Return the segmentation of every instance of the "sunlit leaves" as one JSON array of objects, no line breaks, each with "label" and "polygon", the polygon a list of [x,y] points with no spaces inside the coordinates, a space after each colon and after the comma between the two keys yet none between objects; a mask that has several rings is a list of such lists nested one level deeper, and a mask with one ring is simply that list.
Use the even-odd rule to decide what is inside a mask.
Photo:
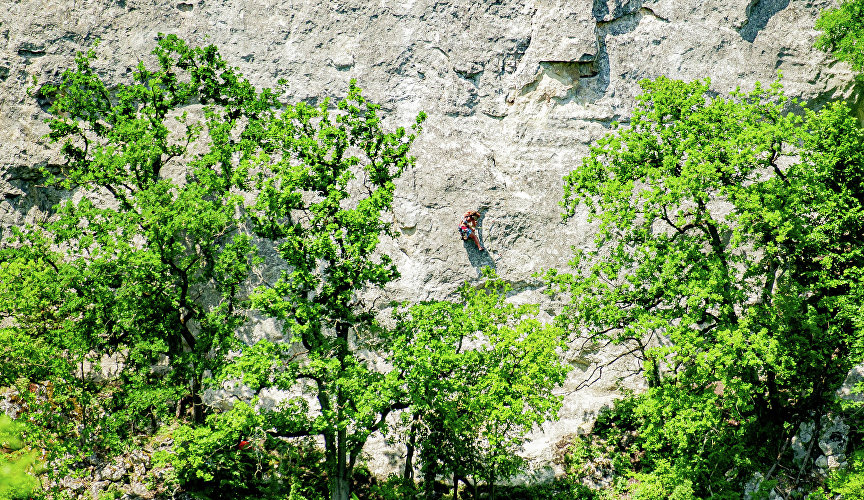
[{"label": "sunlit leaves", "polygon": [[459,289],[460,301],[415,304],[397,312],[398,327],[392,342],[392,363],[400,375],[405,396],[411,403],[410,414],[419,419],[412,429],[425,462],[423,470],[454,473],[464,477],[471,476],[491,484],[497,479],[511,476],[523,465],[518,451],[527,433],[548,419],[555,418],[562,399],[551,391],[563,384],[568,368],[560,359],[563,346],[563,331],[536,321],[537,306],[517,306],[505,301],[509,286],[491,274],[481,289],[464,285]]},{"label": "sunlit leaves", "polygon": [[858,79],[864,72],[864,22],[864,3],[860,0],[844,0],[839,7],[825,10],[815,24],[815,28],[823,32],[817,40],[816,47],[831,53],[838,59],[849,63],[854,71],[859,72]]},{"label": "sunlit leaves", "polygon": [[710,95],[708,82],[684,83],[661,78],[644,85],[630,124],[600,140],[580,166],[565,178],[565,216],[572,216],[583,205],[600,224],[594,248],[579,256],[580,270],[573,276],[549,274],[573,300],[560,321],[599,345],[623,345],[643,361],[649,390],[635,399],[640,447],[647,455],[639,467],[672,467],[675,474],[693,478],[696,493],[741,487],[715,471],[742,471],[774,459],[797,422],[829,408],[831,396],[853,364],[861,359],[860,311],[861,267],[862,135],[847,107],[838,103],[801,116],[785,112],[787,101],[777,84],[723,97]]},{"label": "sunlit leaves", "polygon": [[0,254],[0,311],[12,320],[0,359],[4,378],[16,377],[44,387],[50,397],[32,397],[32,411],[24,415],[38,429],[45,429],[43,445],[58,453],[113,449],[142,431],[152,431],[178,416],[204,419],[200,398],[205,374],[223,362],[244,317],[239,310],[246,299],[244,285],[259,258],[246,226],[245,202],[239,191],[248,187],[249,159],[261,155],[263,123],[281,106],[274,91],[257,91],[236,70],[227,66],[214,47],[191,47],[174,35],[160,36],[151,58],[141,62],[126,83],[107,82],[93,67],[95,50],[78,56],[75,67],[64,72],[56,86],[44,86],[41,91],[52,103],[48,139],[65,154],[66,163],[45,173],[45,182],[68,193],[48,217],[5,238]]}]

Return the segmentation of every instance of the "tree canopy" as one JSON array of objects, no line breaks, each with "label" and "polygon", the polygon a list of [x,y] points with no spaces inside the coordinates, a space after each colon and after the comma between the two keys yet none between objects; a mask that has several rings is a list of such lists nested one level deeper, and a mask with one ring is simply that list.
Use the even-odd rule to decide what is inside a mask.
[{"label": "tree canopy", "polygon": [[575,254],[573,274],[550,273],[550,279],[573,297],[561,321],[603,347],[618,346],[642,359],[648,392],[630,398],[622,415],[638,435],[633,470],[667,475],[668,484],[689,485],[696,497],[739,492],[757,469],[773,476],[779,464],[790,462],[789,443],[803,421],[817,420],[834,406],[835,393],[851,368],[862,360],[862,228],[864,156],[862,133],[845,103],[832,103],[819,112],[806,111],[803,117],[784,111],[788,102],[778,85],[720,98],[710,95],[708,81],[687,83],[662,78],[644,82],[630,125],[600,140],[580,166],[565,178],[565,216],[573,216],[578,205],[586,205],[598,226],[594,249]]},{"label": "tree canopy", "polygon": [[[257,258],[250,236],[243,229],[246,215],[239,189],[247,188],[248,155],[260,148],[258,121],[278,104],[271,91],[256,92],[235,70],[228,67],[213,47],[193,49],[174,36],[161,37],[154,52],[155,70],[140,62],[130,82],[109,86],[92,70],[93,51],[77,56],[76,67],[63,73],[60,84],[41,88],[52,101],[48,140],[59,145],[66,163],[45,170],[44,182],[68,193],[49,216],[23,228],[14,228],[0,251],[0,309],[16,326],[4,329],[3,384],[24,383],[21,393],[44,409],[30,414],[61,444],[62,452],[76,456],[82,448],[110,450],[141,429],[152,429],[171,418],[181,418],[190,407],[192,420],[203,421],[202,380],[235,342],[234,329],[245,320],[237,308],[244,299],[242,286]],[[25,384],[38,383],[53,397],[37,397]],[[180,109],[197,103],[198,114]],[[104,370],[113,372],[106,378],[99,374]]]},{"label": "tree canopy", "polygon": [[556,416],[563,398],[552,391],[563,384],[569,368],[563,360],[564,332],[551,325],[544,325],[536,319],[537,305],[516,305],[506,302],[510,285],[488,272],[488,279],[479,290],[464,284],[459,291],[461,300],[420,303],[396,311],[397,323],[392,343],[392,363],[399,374],[400,388],[412,406],[403,416],[408,428],[409,454],[419,447],[426,498],[434,498],[433,479],[440,475],[452,475],[454,493],[460,480],[476,495],[478,485],[485,483],[494,499],[496,483],[514,475],[522,469],[525,460],[516,453],[524,443],[527,433]]},{"label": "tree canopy", "polygon": [[287,107],[282,114],[267,124],[266,135],[268,146],[255,163],[260,193],[252,210],[256,233],[267,239],[287,266],[276,283],[258,289],[253,302],[261,310],[283,321],[289,343],[258,342],[227,367],[226,376],[239,376],[254,389],[309,390],[317,407],[311,410],[305,399],[296,399],[294,407],[269,413],[276,436],[292,437],[317,434],[324,438],[325,455],[331,476],[333,499],[348,498],[351,472],[369,435],[383,428],[389,413],[408,404],[397,399],[386,376],[374,368],[370,353],[378,353],[379,327],[370,306],[358,294],[370,287],[381,287],[399,276],[390,256],[376,251],[381,236],[389,233],[389,225],[382,214],[393,206],[394,180],[415,161],[408,152],[425,115],[418,115],[412,134],[401,128],[385,133],[375,105],[366,101],[353,83],[346,98],[331,113],[328,100],[315,109],[302,104]]}]

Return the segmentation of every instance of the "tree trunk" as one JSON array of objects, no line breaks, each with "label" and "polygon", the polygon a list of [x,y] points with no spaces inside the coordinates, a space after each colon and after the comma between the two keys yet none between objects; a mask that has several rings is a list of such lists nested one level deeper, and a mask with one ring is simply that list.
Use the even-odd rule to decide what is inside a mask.
[{"label": "tree trunk", "polygon": [[453,500],[458,500],[458,475],[455,471],[453,474],[453,492],[452,496]]},{"label": "tree trunk", "polygon": [[[86,429],[88,425],[87,416],[87,403],[83,396],[83,392],[87,389],[85,388],[86,380],[84,370],[84,363],[83,356],[80,363],[81,377],[81,384],[82,396],[80,400],[81,401],[82,415],[82,429]],[[86,446],[85,441],[85,432],[81,432],[80,436],[80,444],[83,450]]]},{"label": "tree trunk", "polygon": [[332,491],[331,500],[349,500],[350,491],[350,484],[347,478],[343,476],[344,477],[334,477],[332,481]]},{"label": "tree trunk", "polygon": [[196,373],[192,378],[191,385],[192,413],[192,418],[194,423],[199,425],[204,423],[203,406],[200,396],[200,380]]},{"label": "tree trunk", "polygon": [[454,478],[456,478],[460,481],[466,486],[466,491],[471,493],[471,495],[474,499],[478,498],[478,489],[476,484],[471,482],[467,477],[458,474],[458,473],[454,472]]},{"label": "tree trunk", "polygon": [[419,415],[415,414],[413,418],[414,422],[412,423],[409,435],[409,439],[406,445],[406,460],[403,475],[403,480],[406,484],[411,481],[413,481],[414,476],[413,459],[416,442],[417,422],[419,419]]},{"label": "tree trunk", "polygon": [[[350,492],[350,484],[348,474],[346,455],[346,440],[347,434],[344,428],[337,429],[337,452],[336,469],[333,480],[332,500],[348,500]],[[342,417],[341,403],[337,412],[340,422]],[[337,390],[337,399],[341,399],[341,388]]]},{"label": "tree trunk", "polygon": [[[337,421],[335,470],[332,481],[331,500],[349,500],[350,490],[350,473],[347,461],[347,429],[342,424],[344,417],[344,409],[347,402],[342,388],[337,385],[336,392],[336,409]],[[344,371],[345,360],[347,356],[348,325],[340,322],[336,327],[338,345],[337,350],[341,367]]]}]

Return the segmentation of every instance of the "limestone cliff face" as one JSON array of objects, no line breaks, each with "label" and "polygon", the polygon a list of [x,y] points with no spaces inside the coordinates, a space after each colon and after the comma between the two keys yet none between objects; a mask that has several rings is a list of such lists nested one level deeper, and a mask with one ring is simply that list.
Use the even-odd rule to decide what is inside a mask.
[{"label": "limestone cliff face", "polygon": [[[418,164],[399,181],[394,217],[400,236],[384,245],[398,263],[403,278],[386,290],[391,299],[445,299],[464,281],[476,278],[480,267],[491,266],[516,287],[516,300],[541,301],[533,273],[551,267],[566,267],[571,247],[588,245],[592,230],[582,216],[562,224],[558,209],[562,176],[577,165],[590,143],[609,131],[611,121],[627,122],[640,79],[664,76],[680,79],[710,78],[719,93],[772,81],[781,70],[787,93],[813,105],[852,95],[851,76],[843,64],[834,65],[812,47],[816,34],[812,27],[818,13],[832,2],[821,0],[275,0],[1,0],[0,5],[0,227],[19,223],[55,202],[57,194],[33,185],[35,167],[60,160],[38,140],[44,132],[45,103],[26,94],[34,76],[42,84],[56,80],[76,54],[98,40],[99,69],[108,77],[122,81],[151,50],[157,33],[175,33],[193,44],[215,43],[229,62],[239,67],[258,86],[273,86],[279,77],[290,81],[288,98],[313,102],[345,92],[349,78],[356,78],[368,97],[382,104],[391,124],[407,124],[422,109],[430,116],[414,150]],[[591,371],[590,358],[573,358],[576,369],[569,385],[561,422],[549,425],[526,450],[541,461],[550,459],[553,442],[587,422],[600,406],[615,397],[615,373],[606,373],[599,383],[577,392],[571,391]],[[482,236],[489,252],[481,254],[457,238],[455,227],[461,213],[471,207],[484,211]]]}]

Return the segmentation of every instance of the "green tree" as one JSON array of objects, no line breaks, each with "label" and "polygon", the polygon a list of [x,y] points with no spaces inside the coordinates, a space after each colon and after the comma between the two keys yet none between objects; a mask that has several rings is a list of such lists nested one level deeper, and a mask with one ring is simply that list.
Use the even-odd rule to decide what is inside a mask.
[{"label": "green tree", "polygon": [[[204,375],[218,365],[227,349],[235,344],[234,330],[245,319],[238,308],[244,297],[242,287],[256,259],[250,236],[243,229],[247,217],[240,191],[247,188],[249,158],[262,147],[261,124],[279,104],[270,90],[258,92],[235,70],[227,66],[214,47],[192,48],[174,36],[160,36],[150,65],[140,62],[129,83],[109,86],[91,66],[95,52],[78,55],[75,68],[65,71],[58,85],[42,87],[41,92],[52,100],[49,140],[60,145],[66,163],[45,170],[45,183],[68,192],[50,217],[4,236],[0,259],[0,309],[15,325],[2,331],[1,384],[25,384],[21,394],[29,399],[27,416],[62,448],[73,456],[114,447],[125,438],[191,412],[192,421],[203,422],[204,412],[200,397]],[[92,375],[107,356],[117,361],[116,372],[105,380]],[[40,391],[27,390],[27,383],[41,385]]]},{"label": "green tree", "polygon": [[831,53],[838,59],[849,63],[854,71],[858,73],[859,83],[864,76],[864,0],[844,0],[838,8],[828,9],[823,12],[814,27],[823,32],[816,41],[817,48]]},{"label": "green tree", "polygon": [[406,405],[398,399],[393,378],[374,368],[376,353],[380,352],[380,328],[374,318],[374,310],[361,293],[387,284],[399,276],[390,256],[376,250],[381,236],[390,234],[390,225],[385,215],[392,205],[396,179],[415,162],[409,151],[424,118],[421,112],[410,132],[400,127],[388,133],[378,115],[379,106],[366,101],[353,81],[348,94],[332,111],[328,100],[317,107],[290,105],[268,124],[265,135],[268,146],[253,165],[259,173],[257,187],[261,191],[252,210],[257,233],[271,242],[286,267],[275,284],[261,288],[254,300],[256,307],[283,321],[288,343],[277,344],[264,340],[247,349],[224,373],[228,376],[240,376],[254,390],[273,388],[306,392],[311,400],[297,398],[276,411],[266,413],[275,435],[286,437],[315,435],[323,437],[333,500],[348,500],[352,471],[370,434],[384,428],[388,414]]},{"label": "green tree", "polygon": [[822,31],[815,44],[816,48],[830,53],[839,60],[849,63],[852,69],[856,73],[857,93],[857,101],[855,108],[859,123],[864,124],[864,83],[864,0],[844,0],[839,7],[825,10],[815,24],[816,29]]},{"label": "green tree", "polygon": [[541,324],[536,318],[537,305],[515,305],[505,301],[511,286],[493,275],[488,275],[482,287],[474,288],[465,283],[459,290],[460,300],[416,304],[396,312],[397,324],[392,341],[392,365],[399,374],[411,409],[402,414],[409,431],[405,479],[411,479],[413,452],[419,447],[426,497],[433,498],[436,477],[452,474],[455,498],[458,482],[462,481],[477,494],[477,486],[483,481],[494,499],[496,480],[510,478],[525,465],[518,453],[527,433],[558,413],[562,397],[551,392],[564,382],[569,367],[562,360],[563,332],[554,326]]},{"label": "green tree", "polygon": [[[641,480],[644,485],[680,484],[691,480],[695,496],[738,495],[753,472],[760,469],[769,480],[791,461],[789,443],[803,421],[818,420],[832,407],[835,392],[852,366],[861,361],[864,183],[864,145],[861,131],[843,103],[832,103],[818,113],[807,111],[803,117],[783,112],[787,101],[777,85],[727,97],[711,97],[708,82],[681,82],[661,78],[645,82],[630,124],[600,140],[580,166],[565,178],[565,217],[573,216],[579,206],[586,206],[598,226],[594,249],[575,254],[575,273],[548,275],[573,300],[559,321],[604,348],[614,345],[642,360],[649,391],[632,398],[625,420],[639,438],[630,450],[636,473],[656,473],[674,480]],[[790,473],[786,480],[796,484],[803,475]]]}]

